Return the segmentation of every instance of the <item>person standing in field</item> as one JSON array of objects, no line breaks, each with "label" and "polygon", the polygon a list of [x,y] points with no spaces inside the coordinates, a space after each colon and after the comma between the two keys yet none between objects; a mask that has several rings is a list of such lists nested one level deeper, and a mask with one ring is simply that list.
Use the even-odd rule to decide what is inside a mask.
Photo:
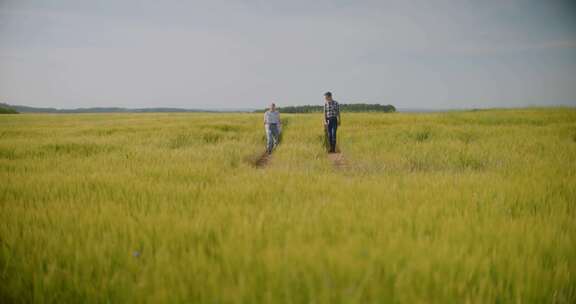
[{"label": "person standing in field", "polygon": [[276,109],[275,103],[272,103],[269,108],[264,114],[264,124],[266,132],[267,138],[267,153],[271,154],[274,148],[278,145],[279,141],[279,137],[281,126],[280,113]]},{"label": "person standing in field", "polygon": [[324,125],[326,130],[329,143],[329,153],[336,153],[337,128],[341,123],[340,111],[338,101],[333,100],[331,91],[324,94],[325,99],[324,110]]}]

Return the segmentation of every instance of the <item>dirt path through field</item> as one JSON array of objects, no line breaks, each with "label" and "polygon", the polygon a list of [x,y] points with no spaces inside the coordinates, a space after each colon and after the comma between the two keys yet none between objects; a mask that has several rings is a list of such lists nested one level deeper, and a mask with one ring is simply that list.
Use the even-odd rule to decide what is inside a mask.
[{"label": "dirt path through field", "polygon": [[254,162],[254,166],[258,168],[262,168],[266,167],[269,162],[271,158],[271,155],[266,152],[265,152]]},{"label": "dirt path through field", "polygon": [[335,169],[346,169],[348,165],[346,160],[342,152],[338,149],[337,149],[335,153],[328,153],[328,158],[332,163]]}]

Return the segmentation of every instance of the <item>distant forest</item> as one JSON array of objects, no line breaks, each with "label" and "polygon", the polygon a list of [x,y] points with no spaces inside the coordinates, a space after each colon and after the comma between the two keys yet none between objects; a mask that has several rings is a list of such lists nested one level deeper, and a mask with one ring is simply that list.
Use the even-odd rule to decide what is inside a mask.
[{"label": "distant forest", "polygon": [[25,106],[17,105],[12,105],[5,103],[0,103],[0,113],[76,113],[137,113],[160,112],[174,113],[177,112],[213,112],[215,111],[193,109],[171,108],[165,108],[161,107],[155,108],[131,108],[109,107],[78,108],[76,109],[63,109]]},{"label": "distant forest", "polygon": [[[340,108],[341,112],[385,112],[387,113],[396,112],[396,108],[392,105],[370,104],[359,103],[357,104],[340,104]],[[295,106],[279,107],[277,108],[280,112],[285,113],[307,113],[322,112],[324,107],[321,105],[305,105],[301,106]],[[266,110],[258,110],[255,112],[263,112]]]},{"label": "distant forest", "polygon": [[14,109],[10,107],[5,106],[2,104],[0,104],[0,114],[18,114],[19,112]]},{"label": "distant forest", "polygon": [[[46,108],[17,105],[12,105],[0,102],[0,114],[17,113],[137,113],[160,112],[248,112],[252,111],[251,109],[243,110],[228,110],[230,111],[220,110],[185,109],[179,108],[132,108],[106,107],[68,109]],[[360,103],[356,104],[340,104],[340,108],[342,112],[381,112],[385,113],[396,112],[396,108],[392,105],[371,104]],[[315,113],[323,111],[323,105],[304,105],[300,106],[296,106],[278,107],[279,111],[283,113]],[[264,112],[265,109],[253,111],[256,112]]]}]

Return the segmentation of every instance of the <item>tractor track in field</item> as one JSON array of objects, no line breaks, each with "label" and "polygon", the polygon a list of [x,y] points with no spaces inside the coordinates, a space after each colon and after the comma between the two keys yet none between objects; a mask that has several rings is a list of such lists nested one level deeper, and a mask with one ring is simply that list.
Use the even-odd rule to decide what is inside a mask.
[{"label": "tractor track in field", "polygon": [[[344,155],[340,149],[336,146],[336,152],[332,153],[328,152],[327,156],[329,160],[332,164],[334,169],[339,170],[344,170],[348,169],[349,165]],[[272,158],[272,154],[267,153],[266,151],[261,154],[257,155],[251,159],[250,163],[256,168],[262,169],[266,168],[269,164]],[[327,148],[327,138],[325,135],[325,143]]]},{"label": "tractor track in field", "polygon": [[264,168],[267,166],[271,159],[271,154],[265,152],[259,156],[254,162],[254,166],[257,168]]},{"label": "tractor track in field", "polygon": [[[278,146],[278,144],[274,149],[272,153],[269,153],[266,151],[261,154],[254,159],[253,159],[252,163],[254,167],[259,168],[264,168],[268,166],[272,158],[272,155]],[[282,138],[283,137],[280,137],[280,143]]]},{"label": "tractor track in field", "polygon": [[[338,145],[336,145],[335,150],[335,152],[327,152],[327,156],[329,160],[332,164],[335,170],[344,170],[348,168],[348,163]],[[324,138],[323,140],[325,149],[328,150],[329,148],[328,132],[327,127],[328,126],[324,125]]]},{"label": "tractor track in field", "polygon": [[[344,155],[341,151],[337,150],[337,152],[333,153],[328,153],[327,156],[329,160],[332,164],[334,168],[340,170],[344,170],[348,168],[348,163]],[[263,168],[267,167],[270,161],[271,161],[272,155],[265,152],[253,161],[253,166],[257,168]]]},{"label": "tractor track in field", "polygon": [[343,170],[348,168],[348,163],[342,152],[337,147],[336,152],[327,154],[328,158],[332,164],[334,168],[339,170]]},{"label": "tractor track in field", "polygon": [[[250,161],[254,167],[259,168],[266,168],[269,164],[271,160],[272,156],[272,154],[266,152],[262,152],[264,153],[258,155]],[[280,131],[278,144],[274,149],[272,152],[274,152],[278,146],[282,141],[284,132],[289,124],[289,119],[284,118],[280,121],[282,121],[282,131]]]}]

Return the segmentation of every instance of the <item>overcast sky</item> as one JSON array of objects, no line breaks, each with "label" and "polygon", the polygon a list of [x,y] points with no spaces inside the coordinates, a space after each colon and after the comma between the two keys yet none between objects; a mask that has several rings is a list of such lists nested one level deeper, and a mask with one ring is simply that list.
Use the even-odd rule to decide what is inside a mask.
[{"label": "overcast sky", "polygon": [[0,101],[14,104],[68,108],[98,106],[216,108],[259,108],[274,100],[280,105],[291,105],[321,103],[323,93],[329,89],[341,103],[362,102],[392,104],[400,108],[451,108],[510,107],[532,105],[576,105],[576,1],[548,0],[361,1],[333,0],[156,1],[0,0]]}]

